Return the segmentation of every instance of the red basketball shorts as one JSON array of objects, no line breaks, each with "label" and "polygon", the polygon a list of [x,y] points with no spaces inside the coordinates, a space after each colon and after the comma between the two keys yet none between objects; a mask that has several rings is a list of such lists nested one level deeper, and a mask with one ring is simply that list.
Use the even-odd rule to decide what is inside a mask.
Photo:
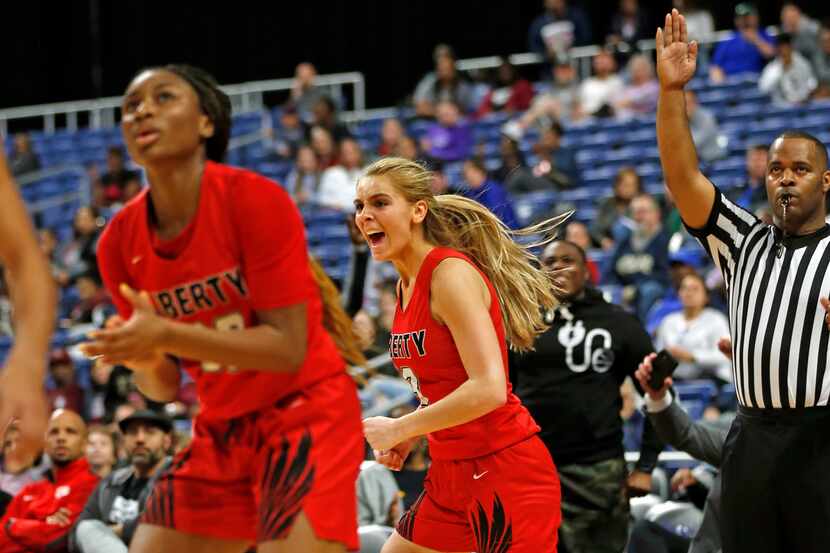
[{"label": "red basketball shorts", "polygon": [[140,522],[168,527],[187,533],[226,539],[243,539],[258,543],[286,538],[298,513],[305,513],[318,538],[343,543],[350,549],[358,549],[355,483],[364,454],[361,414],[354,383],[347,374],[323,381],[268,408],[230,420],[195,420],[192,443],[176,457],[170,469],[158,479]]},{"label": "red basketball shorts", "polygon": [[551,456],[543,443],[536,435],[513,446],[483,457],[458,461],[434,460],[424,482],[424,492],[398,522],[396,530],[402,537],[419,545],[440,551],[463,552],[555,553],[558,529],[561,519],[559,480]]}]

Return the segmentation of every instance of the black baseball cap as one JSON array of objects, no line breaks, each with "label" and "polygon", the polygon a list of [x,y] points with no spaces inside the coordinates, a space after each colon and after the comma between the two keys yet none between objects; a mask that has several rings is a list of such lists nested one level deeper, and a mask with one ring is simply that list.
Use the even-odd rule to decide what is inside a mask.
[{"label": "black baseball cap", "polygon": [[167,433],[171,432],[173,425],[171,420],[167,417],[152,410],[144,409],[135,412],[131,415],[125,418],[118,423],[120,429],[122,433],[126,433],[128,427],[130,423],[138,421],[148,423],[156,426]]},{"label": "black baseball cap", "polygon": [[752,15],[758,15],[757,9],[755,5],[749,2],[743,2],[736,5],[734,12],[735,17],[738,17]]}]

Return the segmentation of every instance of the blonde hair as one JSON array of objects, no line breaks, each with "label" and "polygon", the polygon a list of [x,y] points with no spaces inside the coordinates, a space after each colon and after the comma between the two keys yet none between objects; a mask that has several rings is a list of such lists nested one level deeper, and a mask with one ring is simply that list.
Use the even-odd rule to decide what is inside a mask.
[{"label": "blonde hair", "polygon": [[[536,336],[548,328],[542,312],[555,308],[559,303],[554,294],[554,286],[531,250],[555,239],[553,230],[571,214],[567,213],[521,230],[512,230],[482,204],[468,198],[453,194],[433,195],[431,188],[433,174],[418,163],[403,158],[389,157],[378,160],[365,170],[364,177],[386,177],[408,202],[426,201],[428,209],[422,224],[425,241],[458,250],[472,259],[494,286],[504,320],[507,340],[512,349],[520,351],[531,350]],[[518,244],[515,237],[541,234],[546,235],[541,241],[525,245]]]}]

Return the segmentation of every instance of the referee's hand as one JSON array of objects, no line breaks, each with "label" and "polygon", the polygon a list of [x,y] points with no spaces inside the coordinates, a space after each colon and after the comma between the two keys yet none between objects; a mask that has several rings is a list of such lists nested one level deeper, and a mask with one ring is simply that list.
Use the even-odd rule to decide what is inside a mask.
[{"label": "referee's hand", "polygon": [[659,401],[663,399],[672,384],[672,377],[665,377],[662,387],[656,390],[652,388],[649,384],[652,372],[652,361],[658,355],[655,353],[651,353],[644,358],[635,372],[635,376],[643,389],[649,396],[652,400]]},{"label": "referee's hand", "polygon": [[830,299],[824,297],[820,297],[820,302],[825,311],[825,323],[830,330]]}]

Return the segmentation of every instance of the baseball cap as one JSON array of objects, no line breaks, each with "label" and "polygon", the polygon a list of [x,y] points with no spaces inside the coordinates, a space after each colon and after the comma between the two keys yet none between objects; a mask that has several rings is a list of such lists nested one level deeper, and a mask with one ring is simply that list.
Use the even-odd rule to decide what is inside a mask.
[{"label": "baseball cap", "polygon": [[131,415],[125,418],[118,423],[120,429],[122,433],[125,433],[130,423],[138,421],[152,424],[160,428],[165,432],[170,432],[172,429],[172,421],[167,417],[152,410],[144,409],[135,412]]},{"label": "baseball cap", "polygon": [[738,17],[752,15],[758,15],[757,9],[755,5],[749,2],[743,2],[736,5],[734,12],[735,17]]}]

